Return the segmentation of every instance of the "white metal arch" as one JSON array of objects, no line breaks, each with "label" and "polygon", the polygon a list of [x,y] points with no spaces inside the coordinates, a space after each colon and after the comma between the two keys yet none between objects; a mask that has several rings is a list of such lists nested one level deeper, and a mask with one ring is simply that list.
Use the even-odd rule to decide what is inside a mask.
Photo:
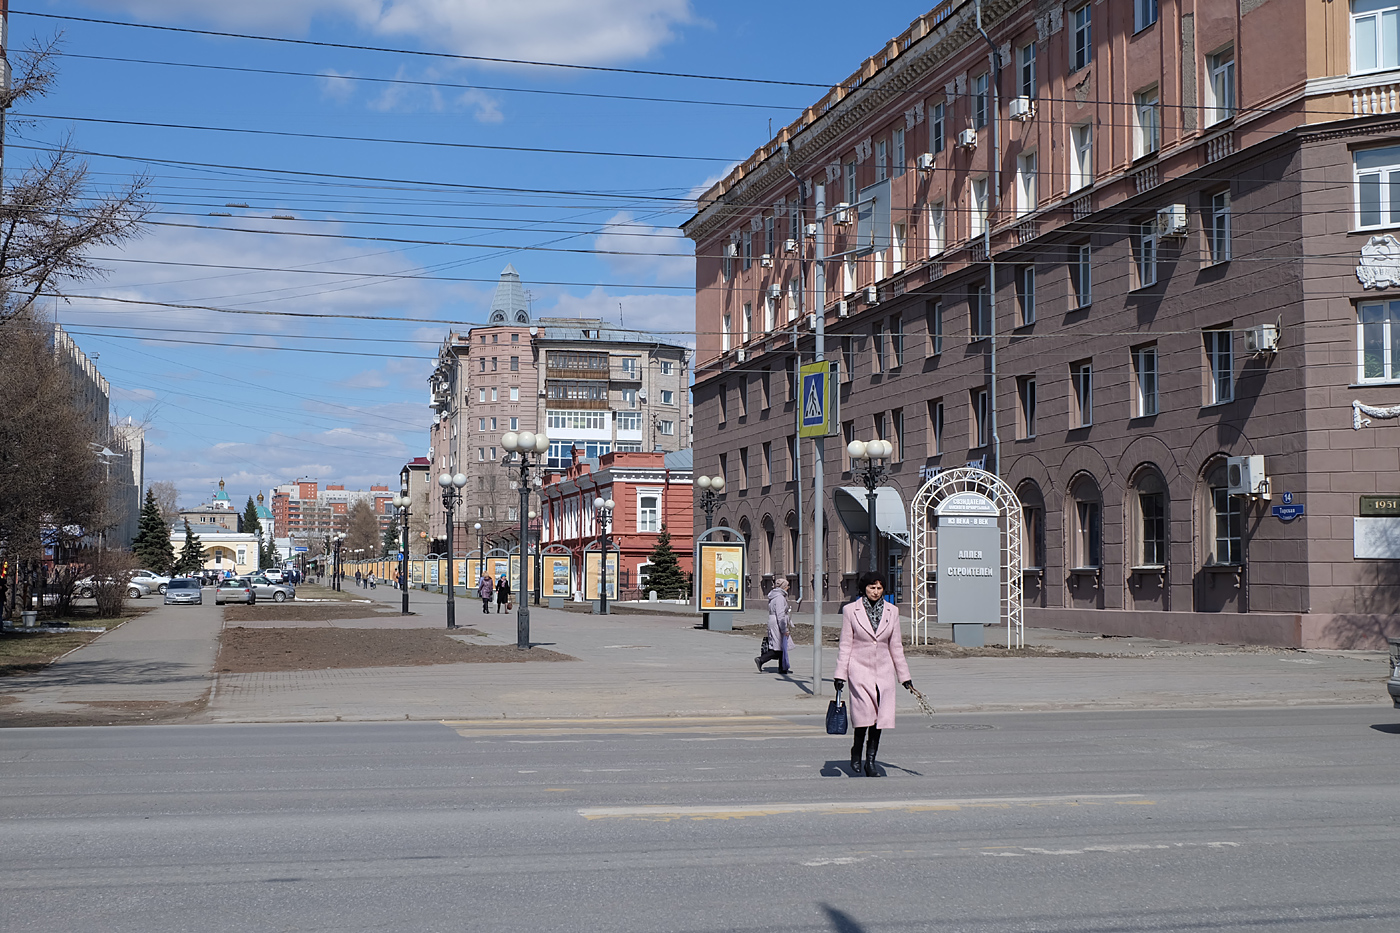
[{"label": "white metal arch", "polygon": [[1002,551],[1001,612],[1007,623],[1007,646],[1024,647],[1021,504],[1012,487],[992,473],[973,467],[960,467],[939,472],[921,487],[912,500],[910,519],[912,550],[911,641],[915,644],[928,644],[929,626],[937,617],[936,572],[938,567],[936,533],[930,525],[929,516],[944,499],[957,493],[972,492],[985,496],[997,506],[1003,520],[1001,531]]}]

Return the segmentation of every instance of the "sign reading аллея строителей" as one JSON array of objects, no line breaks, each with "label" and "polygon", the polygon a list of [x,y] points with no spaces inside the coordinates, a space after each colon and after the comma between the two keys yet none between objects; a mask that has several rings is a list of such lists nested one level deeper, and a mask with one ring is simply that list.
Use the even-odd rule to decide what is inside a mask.
[{"label": "sign reading \u0430\u043b\u043b\u0435\u044f \u0441\u0442\u0440\u043e\u0438\u0442\u0435\u043b\u0435\u0439", "polygon": [[978,493],[960,492],[945,499],[936,509],[938,521],[937,548],[938,561],[937,588],[938,621],[944,624],[955,623],[998,624],[1001,620],[1001,531],[998,523],[999,509],[990,499]]}]

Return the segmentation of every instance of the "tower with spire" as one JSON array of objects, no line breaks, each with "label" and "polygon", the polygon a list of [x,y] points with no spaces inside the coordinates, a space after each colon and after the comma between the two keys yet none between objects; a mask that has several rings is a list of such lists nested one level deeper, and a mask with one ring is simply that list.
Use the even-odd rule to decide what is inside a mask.
[{"label": "tower with spire", "polygon": [[514,324],[519,325],[530,325],[530,319],[525,294],[520,276],[511,264],[508,264],[501,274],[491,305],[488,323],[492,325]]}]

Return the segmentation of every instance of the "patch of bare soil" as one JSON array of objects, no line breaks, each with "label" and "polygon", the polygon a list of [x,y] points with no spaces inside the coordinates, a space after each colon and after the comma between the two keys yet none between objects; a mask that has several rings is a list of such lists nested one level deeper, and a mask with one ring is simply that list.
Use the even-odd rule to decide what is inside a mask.
[{"label": "patch of bare soil", "polygon": [[[463,663],[515,663],[531,661],[573,661],[574,657],[539,647],[524,651],[513,646],[466,644],[438,629],[246,628],[232,627],[223,629],[215,672],[229,673],[276,672],[354,668],[395,667]],[[464,629],[459,634],[482,635],[472,629]]]},{"label": "patch of bare soil", "polygon": [[224,605],[224,622],[229,623],[252,621],[321,621],[381,617],[403,618],[398,611],[381,611],[382,607],[378,605],[346,603],[340,602],[331,604],[317,603],[298,603],[294,601],[279,603],[263,601],[252,605],[240,604]]},{"label": "patch of bare soil", "polygon": [[150,724],[184,722],[204,710],[208,695],[197,700],[184,702],[122,700],[73,702],[74,710],[30,712],[3,708],[9,705],[5,700],[17,702],[17,698],[0,698],[0,728],[21,727],[49,727]]},{"label": "patch of bare soil", "polygon": [[[914,646],[905,645],[905,656],[953,658],[993,657],[1076,658],[1104,658],[1113,656],[1102,653],[1076,652],[1041,646],[1029,646],[1011,649],[992,645],[976,648],[961,646],[947,640],[933,639],[931,644]],[[794,623],[790,631],[796,645],[811,645],[813,640],[813,628],[810,624]],[[834,626],[823,626],[823,646],[838,646],[840,626],[838,619]],[[761,639],[767,632],[767,625],[735,625],[734,631],[752,635]]]}]

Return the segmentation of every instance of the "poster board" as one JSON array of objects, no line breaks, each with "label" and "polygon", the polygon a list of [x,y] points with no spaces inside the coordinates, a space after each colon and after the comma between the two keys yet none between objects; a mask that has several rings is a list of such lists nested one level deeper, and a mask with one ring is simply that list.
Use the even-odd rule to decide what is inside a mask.
[{"label": "poster board", "polygon": [[437,585],[439,582],[439,570],[440,562],[435,560],[427,562],[428,581],[429,585]]},{"label": "poster board", "polygon": [[413,584],[422,585],[424,581],[424,561],[420,560],[414,560],[410,562],[410,579]]},{"label": "poster board", "polygon": [[572,596],[572,556],[567,554],[546,554],[541,557],[543,589],[540,595],[545,598],[552,597],[568,598]]},{"label": "poster board", "polygon": [[[509,577],[513,594],[518,594],[523,591],[520,585],[519,554],[509,557]],[[527,575],[528,585],[524,590],[528,593],[533,593],[536,572],[534,555],[527,555]]]},{"label": "poster board", "polygon": [[[600,578],[601,564],[601,551],[590,551],[585,553],[585,580],[584,585],[585,599],[592,600],[602,599]],[[612,601],[617,599],[619,556],[616,552],[609,552],[607,567],[607,598]]]},{"label": "poster board", "polygon": [[746,548],[742,544],[705,541],[698,545],[697,579],[701,610],[743,611],[745,607],[744,581],[746,574]]}]

